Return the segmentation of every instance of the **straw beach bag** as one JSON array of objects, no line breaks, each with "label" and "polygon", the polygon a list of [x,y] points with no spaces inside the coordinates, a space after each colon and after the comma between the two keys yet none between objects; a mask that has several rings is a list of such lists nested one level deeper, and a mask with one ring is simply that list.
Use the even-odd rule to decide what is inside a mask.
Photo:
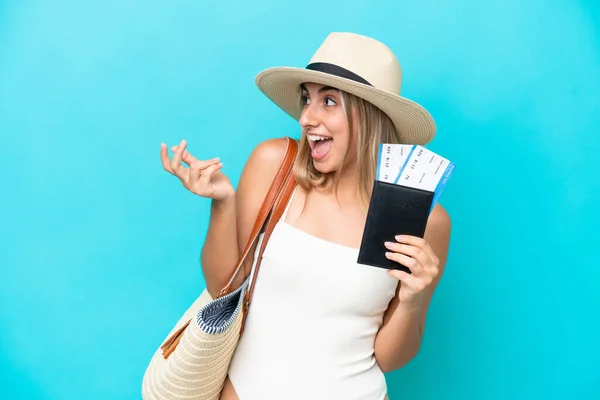
[{"label": "straw beach bag", "polygon": [[[205,289],[184,313],[150,361],[143,378],[142,387],[142,397],[146,400],[168,400],[182,399],[215,400],[219,398],[228,372],[230,362],[242,332],[250,303],[263,252],[275,225],[282,215],[295,183],[292,173],[292,167],[297,151],[297,141],[287,137],[287,149],[283,161],[260,209],[251,234],[243,252],[227,284],[214,300]],[[253,245],[258,238],[257,249],[258,253],[250,273],[239,288],[231,291],[231,287]]]}]

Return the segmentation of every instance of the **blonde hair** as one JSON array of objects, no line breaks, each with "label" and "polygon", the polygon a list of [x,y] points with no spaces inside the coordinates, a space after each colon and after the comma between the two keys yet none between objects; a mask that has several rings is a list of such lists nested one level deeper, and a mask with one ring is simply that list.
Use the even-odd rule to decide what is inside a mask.
[{"label": "blonde hair", "polygon": [[[340,90],[342,103],[349,126],[349,141],[353,141],[354,127],[357,123],[357,144],[356,148],[357,176],[358,183],[357,194],[362,206],[366,209],[369,203],[373,184],[376,173],[379,148],[381,143],[400,143],[400,139],[390,118],[380,109],[368,102],[356,96]],[[331,174],[324,174],[316,170],[312,161],[311,152],[306,135],[301,135],[296,162],[293,170],[297,183],[305,190],[316,188],[326,189],[337,188],[340,176],[349,154],[345,155],[341,169]]]}]

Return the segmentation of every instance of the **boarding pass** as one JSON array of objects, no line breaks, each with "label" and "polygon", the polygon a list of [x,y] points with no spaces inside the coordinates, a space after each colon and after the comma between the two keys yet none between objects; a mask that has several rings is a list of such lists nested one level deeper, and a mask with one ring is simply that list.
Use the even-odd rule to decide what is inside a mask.
[{"label": "boarding pass", "polygon": [[434,192],[432,205],[432,209],[444,188],[455,167],[454,163],[447,159],[420,145],[392,144],[380,144],[377,172],[377,180],[429,191]]}]

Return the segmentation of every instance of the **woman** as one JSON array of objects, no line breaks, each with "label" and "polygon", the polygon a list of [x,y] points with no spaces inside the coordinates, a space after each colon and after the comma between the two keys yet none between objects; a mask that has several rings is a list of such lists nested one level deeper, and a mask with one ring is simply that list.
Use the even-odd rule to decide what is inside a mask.
[{"label": "woman", "polygon": [[[380,143],[426,144],[434,137],[435,126],[431,117],[421,106],[400,96],[401,71],[395,56],[384,44],[370,38],[350,33],[332,33],[321,45],[306,68],[271,68],[257,76],[257,85],[273,102],[299,121],[302,131],[294,172],[297,184],[286,211],[274,230],[265,251],[245,327],[229,370],[229,375],[221,396],[221,400],[286,399],[385,399],[387,395],[384,373],[402,367],[416,355],[421,343],[428,306],[445,264],[450,238],[450,218],[442,207],[437,204],[430,214],[424,237],[399,237],[387,244],[387,257],[410,268],[411,273],[362,265],[356,262],[376,169],[377,153]],[[166,146],[162,145],[161,156],[165,170],[180,178],[186,188],[198,195],[212,199],[210,223],[201,259],[208,290],[215,297],[228,279],[248,238],[260,206],[285,152],[285,139],[271,139],[259,144],[248,158],[236,191],[221,170],[222,165],[218,159],[200,161],[187,152],[185,141],[174,147],[174,156],[170,160]]]}]

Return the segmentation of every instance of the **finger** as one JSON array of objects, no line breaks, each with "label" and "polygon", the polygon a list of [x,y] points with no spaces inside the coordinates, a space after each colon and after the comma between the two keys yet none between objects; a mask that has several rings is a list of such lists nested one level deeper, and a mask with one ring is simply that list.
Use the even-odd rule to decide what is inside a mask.
[{"label": "finger", "polygon": [[401,243],[412,245],[420,248],[431,256],[432,260],[436,258],[435,253],[427,241],[423,238],[415,236],[405,235],[397,235],[396,240]]},{"label": "finger", "polygon": [[407,256],[403,254],[391,252],[386,252],[385,256],[389,259],[398,263],[406,267],[411,271],[413,275],[421,275],[424,271],[424,267],[418,261],[411,257]]},{"label": "finger", "polygon": [[181,164],[183,152],[185,151],[186,143],[183,139],[178,148],[174,153],[173,157],[171,160],[170,166],[174,173],[181,178],[182,177],[181,173],[181,169],[183,168]]},{"label": "finger", "polygon": [[[174,154],[177,152],[180,147],[179,145],[175,145],[171,147],[171,150],[173,153]],[[188,153],[187,149],[186,151],[185,149],[182,155],[182,160],[184,160],[186,153]]]},{"label": "finger", "polygon": [[421,248],[413,245],[404,244],[393,242],[385,242],[385,247],[394,252],[403,254],[415,259],[422,265],[426,266],[433,263],[433,259],[429,253]]},{"label": "finger", "polygon": [[163,143],[161,143],[161,147],[160,154],[162,164],[164,169],[168,172],[172,174],[174,174],[174,173],[170,166],[170,161],[168,153],[167,146]]},{"label": "finger", "polygon": [[[189,166],[191,166],[193,162],[197,161],[197,159],[191,155],[191,153],[186,149],[185,149],[182,154],[182,158],[181,156],[182,162],[183,162]],[[175,153],[176,153],[180,146],[176,145],[177,146],[172,146],[171,150]]]},{"label": "finger", "polygon": [[407,244],[423,248],[427,246],[427,242],[422,238],[417,236],[409,235],[397,235],[395,238],[398,242]]},{"label": "finger", "polygon": [[[184,150],[182,157],[182,161],[191,167],[194,165],[201,169],[208,167],[210,165],[218,163],[220,159],[217,157],[207,160],[200,160],[195,157],[188,151]],[[171,148],[174,153],[176,152],[179,147],[180,146],[176,145]]]},{"label": "finger", "polygon": [[190,165],[189,174],[189,180],[194,184],[200,180],[202,169],[198,167],[198,163],[193,163]]},{"label": "finger", "polygon": [[420,280],[416,277],[404,271],[400,270],[388,270],[388,275],[399,280],[405,285],[412,289],[418,290],[421,286]]},{"label": "finger", "polygon": [[218,170],[222,168],[223,164],[219,162],[220,163],[210,165],[210,166],[202,170],[201,171],[200,179],[199,180],[202,186],[206,186],[209,184],[213,174]]},{"label": "finger", "polygon": [[220,159],[218,157],[208,160],[196,160],[194,161],[196,166],[201,170],[207,169],[209,167],[220,163]]},{"label": "finger", "polygon": [[[204,161],[197,160],[193,161],[190,165],[190,179],[193,176],[194,181],[198,180],[200,176],[205,174],[207,168],[213,165],[221,164],[218,157],[213,159]],[[210,174],[209,177],[210,179]]]}]

